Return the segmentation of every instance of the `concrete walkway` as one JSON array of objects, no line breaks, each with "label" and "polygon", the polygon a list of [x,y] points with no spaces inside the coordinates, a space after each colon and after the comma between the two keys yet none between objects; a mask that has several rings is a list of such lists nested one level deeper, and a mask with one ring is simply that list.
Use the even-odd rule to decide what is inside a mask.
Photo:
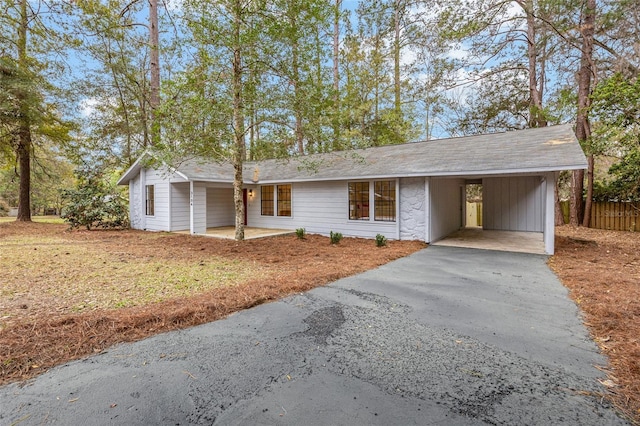
[{"label": "concrete walkway", "polygon": [[[274,236],[295,234],[295,230],[269,228],[245,227],[245,240],[269,237]],[[235,239],[235,226],[227,226],[225,227],[219,227],[207,228],[206,234],[198,234],[198,235],[217,238],[228,239]],[[180,233],[189,234],[189,231],[178,231],[175,233]]]},{"label": "concrete walkway", "polygon": [[376,269],[309,292],[240,312],[220,321],[182,331],[163,334],[134,344],[122,344],[102,354],[56,368],[23,386],[16,384],[0,388],[0,424],[30,425],[54,424],[113,425],[197,424],[206,425],[479,425],[483,424],[536,425],[616,425],[625,424],[602,399],[601,373],[595,366],[605,364],[580,321],[578,310],[547,265],[545,256],[435,246]]}]

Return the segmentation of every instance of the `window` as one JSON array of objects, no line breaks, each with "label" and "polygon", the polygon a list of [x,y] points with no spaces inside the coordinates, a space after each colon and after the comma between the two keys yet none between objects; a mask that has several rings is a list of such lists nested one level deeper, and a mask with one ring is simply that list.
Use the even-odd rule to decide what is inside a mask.
[{"label": "window", "polygon": [[285,185],[277,185],[277,216],[291,216],[291,184]]},{"label": "window", "polygon": [[[349,200],[349,219],[367,221],[371,220],[370,216],[372,212],[374,221],[391,222],[396,222],[396,181],[392,180],[385,181],[363,182],[348,182]],[[373,212],[370,211],[370,193],[373,189]]]},{"label": "window", "polygon": [[369,182],[349,182],[349,220],[369,220]]},{"label": "window", "polygon": [[146,185],[145,188],[145,209],[146,215],[151,216],[153,216],[155,211],[155,202],[154,189],[154,185]]},{"label": "window", "polygon": [[383,221],[394,222],[396,219],[396,192],[395,181],[377,181],[373,183],[375,187],[374,194],[375,194],[374,201],[374,208],[375,212],[374,216],[374,220],[379,221]]},{"label": "window", "polygon": [[261,215],[266,216],[274,216],[274,186],[272,185],[261,186]]}]

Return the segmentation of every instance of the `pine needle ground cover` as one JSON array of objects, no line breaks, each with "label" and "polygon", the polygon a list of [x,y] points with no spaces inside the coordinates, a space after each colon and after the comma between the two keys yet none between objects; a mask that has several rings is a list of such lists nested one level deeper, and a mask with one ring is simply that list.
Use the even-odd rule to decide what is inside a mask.
[{"label": "pine needle ground cover", "polygon": [[603,353],[609,357],[608,378],[602,382],[609,389],[612,402],[636,424],[640,424],[640,233],[610,231],[564,226],[556,229],[556,254],[549,261],[550,265],[570,292],[572,298],[582,311],[585,324]]}]

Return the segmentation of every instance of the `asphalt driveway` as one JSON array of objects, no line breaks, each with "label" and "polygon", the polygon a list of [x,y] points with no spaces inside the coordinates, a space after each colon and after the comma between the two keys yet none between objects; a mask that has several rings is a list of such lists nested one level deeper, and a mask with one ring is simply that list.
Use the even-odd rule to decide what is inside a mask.
[{"label": "asphalt driveway", "polygon": [[601,372],[595,367],[606,363],[583,327],[576,306],[567,298],[567,292],[547,266],[545,256],[445,247],[432,247],[369,272],[282,300],[237,313],[224,320],[185,330],[163,334],[137,343],[120,345],[102,354],[54,369],[23,386],[15,384],[0,388],[0,424],[127,425],[245,424],[284,425],[420,425],[529,424],[598,425],[625,424],[602,399]]}]

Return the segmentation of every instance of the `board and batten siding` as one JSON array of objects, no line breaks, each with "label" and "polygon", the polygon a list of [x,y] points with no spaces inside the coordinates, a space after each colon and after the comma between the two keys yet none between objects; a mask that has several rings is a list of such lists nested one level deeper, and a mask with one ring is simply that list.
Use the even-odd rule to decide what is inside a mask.
[{"label": "board and batten siding", "polygon": [[171,183],[171,231],[188,230],[190,229],[190,185],[187,181],[180,183]]},{"label": "board and batten siding", "polygon": [[[163,173],[152,169],[144,169],[141,175],[141,194],[142,200],[141,211],[145,218],[145,222],[144,229],[155,231],[168,231],[170,228],[169,220],[170,216],[169,208],[170,200],[170,194],[169,196],[170,186],[169,181]],[[145,216],[145,187],[148,185],[154,185],[154,216]]]},{"label": "board and batten siding", "polygon": [[235,223],[235,212],[233,200],[233,188],[207,188],[206,193],[206,227],[212,227],[233,226]]},{"label": "board and batten siding", "polygon": [[425,211],[427,203],[425,201],[425,178],[419,177],[417,178],[404,178],[400,179],[400,192],[399,197],[400,209],[400,240],[417,240],[426,241],[426,220]]},{"label": "board and batten siding", "polygon": [[544,205],[545,189],[543,179],[539,176],[521,176],[519,177],[510,177],[488,178],[483,179],[483,228],[489,230],[544,232]]},{"label": "board and batten siding", "polygon": [[[248,200],[248,225],[254,227],[289,229],[304,228],[309,233],[328,235],[330,231],[342,233],[344,236],[370,238],[375,238],[376,234],[381,234],[390,239],[398,239],[398,226],[396,222],[385,222],[349,220],[348,201],[348,181],[324,181],[320,182],[304,182],[292,184],[292,217],[261,216],[261,185],[254,186],[254,196]],[[273,206],[276,213],[277,207]]]},{"label": "board and batten siding", "polygon": [[430,207],[430,242],[435,242],[460,229],[462,224],[462,189],[464,186],[464,180],[455,178],[431,178],[429,187],[430,199],[429,203]]}]

